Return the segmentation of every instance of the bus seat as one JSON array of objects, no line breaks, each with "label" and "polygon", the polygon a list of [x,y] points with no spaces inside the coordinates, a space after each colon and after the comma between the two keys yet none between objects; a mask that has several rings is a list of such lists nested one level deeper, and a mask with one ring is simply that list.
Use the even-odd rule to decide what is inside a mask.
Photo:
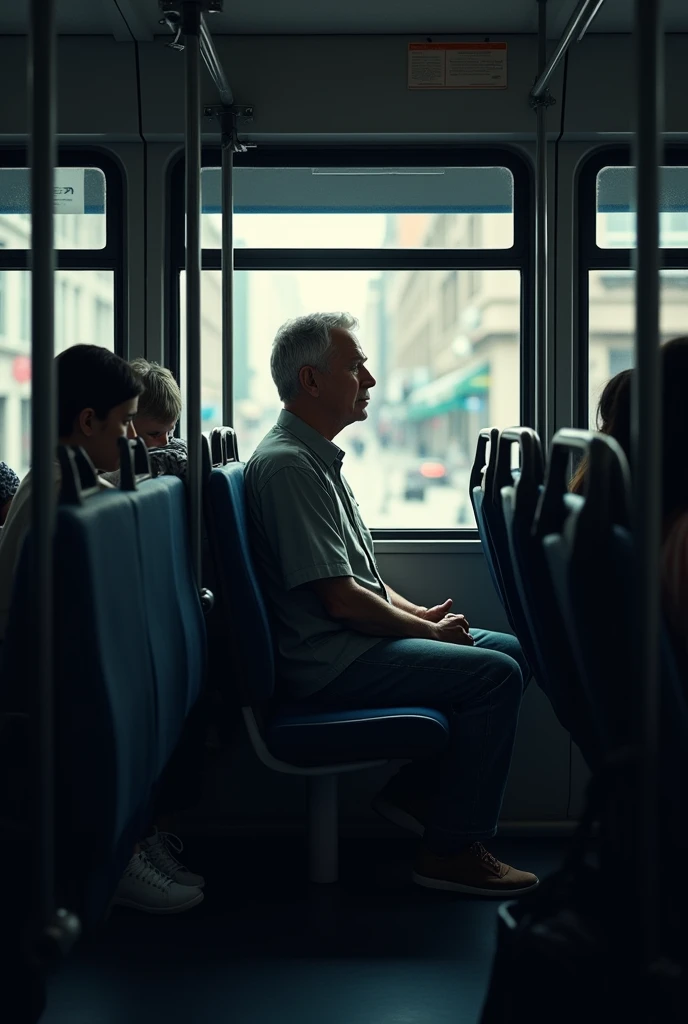
[{"label": "bus seat", "polygon": [[[542,449],[539,437],[535,431],[527,427],[517,427],[501,432],[496,442],[496,458],[490,484],[486,474],[483,509],[501,582],[510,616],[510,621],[532,671],[539,682],[544,673],[539,654],[525,610],[517,579],[516,569],[510,544],[501,490],[522,488],[522,493],[536,494],[542,485],[544,473]],[[512,470],[511,458],[514,445],[518,446],[520,457],[518,470]],[[531,503],[528,530],[532,526],[535,506]],[[522,517],[527,515],[525,499],[520,510]]]},{"label": "bus seat", "polygon": [[[630,621],[623,610],[630,595],[611,598],[612,593],[622,589],[619,574],[630,572],[630,538],[626,529],[629,521],[630,489],[628,466],[622,451],[613,439],[587,431],[562,430],[553,439],[548,479],[540,507],[536,532],[546,559],[553,594],[567,631],[579,682],[579,719],[588,730],[588,741],[597,758],[603,758],[627,736],[629,721],[625,713],[629,711],[628,688],[632,667],[628,631]],[[586,497],[567,494],[567,468],[571,452],[583,453],[588,460]],[[626,541],[614,532],[622,526]],[[618,547],[624,543],[629,545],[623,555]]]},{"label": "bus seat", "polygon": [[[534,650],[536,679],[547,696],[560,725],[569,733],[591,769],[595,764],[595,755],[587,738],[588,730],[584,727],[585,719],[578,721],[581,714],[576,696],[580,687],[576,666],[567,631],[554,594],[544,550],[540,541],[533,535],[535,510],[544,492],[544,484],[537,485],[529,475],[522,473],[519,479],[501,490],[502,506],[517,590]],[[574,495],[566,499],[576,503]]]},{"label": "bus seat", "polygon": [[[633,849],[637,842],[637,776],[634,759],[619,759],[618,752],[638,750],[642,696],[636,689],[634,632],[638,627],[636,616],[633,539],[630,530],[630,476],[624,452],[612,438],[589,433],[582,441],[588,461],[586,494],[569,513],[560,530],[543,537],[549,567],[563,582],[557,593],[566,588],[572,641],[600,737],[601,752],[608,764],[618,766],[612,781],[618,798],[615,823],[606,833],[607,854],[616,874],[619,864],[623,869],[620,891],[628,893],[635,883]],[[660,663],[658,676],[661,741],[659,746],[657,798],[660,832],[659,852],[661,877],[671,877],[675,863],[688,854],[688,832],[683,787],[676,782],[688,776],[688,682],[681,676],[668,628],[663,620],[659,638]],[[660,913],[674,939],[685,932],[685,902],[670,885],[660,889]]]},{"label": "bus seat", "polygon": [[223,426],[213,428],[210,434],[210,439],[211,449],[213,456],[213,465],[224,465],[230,462],[239,462],[238,444],[236,432],[233,427]]},{"label": "bus seat", "polygon": [[[55,722],[56,876],[60,903],[78,914],[87,929],[101,920],[134,846],[148,820],[151,795],[158,774],[156,698],[152,661],[145,624],[147,620],[133,508],[125,494],[112,490],[94,494],[82,504],[57,506],[54,551]],[[27,691],[26,652],[32,642],[33,619],[29,581],[32,547],[30,534],[20,559],[5,643],[0,707],[6,711],[31,713],[34,701]]]},{"label": "bus seat", "polygon": [[265,742],[273,756],[295,765],[306,767],[336,763],[342,760],[342,750],[357,760],[377,760],[414,759],[434,756],[445,744],[447,735],[447,723],[445,715],[434,709],[408,707],[356,710],[345,713],[326,711],[315,706],[311,708],[298,704],[280,706],[279,713],[265,722]]},{"label": "bus seat", "polygon": [[[500,431],[496,428],[484,428],[479,433],[475,456],[469,483],[469,494],[484,555],[493,585],[512,627],[511,616],[499,570],[494,544],[490,532],[488,520],[485,513],[485,503],[491,499],[498,449]],[[489,457],[487,453],[488,443],[490,447]]]},{"label": "bus seat", "polygon": [[[564,625],[558,617],[558,609],[548,588],[549,583],[542,549],[533,541],[533,530],[537,507],[544,489],[544,458],[539,437],[531,427],[507,428],[500,436],[494,483],[492,511],[492,534],[500,551],[499,558],[502,575],[516,627],[516,632],[539,685],[546,694],[561,725],[585,746],[584,736],[575,724],[576,716],[571,706],[571,695],[579,684],[570,678],[573,662]],[[514,443],[518,445],[520,454],[518,471],[511,468],[511,454]],[[583,756],[588,760],[589,751],[583,750]]]},{"label": "bus seat", "polygon": [[230,428],[217,427],[202,436],[203,485],[202,574],[203,585],[214,595],[213,607],[205,613],[205,621],[207,640],[207,686],[205,696],[207,708],[212,708],[212,724],[213,742],[219,742],[225,749],[233,746],[242,719],[240,702],[236,691],[223,685],[223,679],[226,674],[227,654],[226,613],[223,606],[223,596],[217,577],[217,570],[209,534],[210,513],[208,507],[208,492],[207,483],[212,469],[221,467],[227,463],[227,446],[223,438],[223,431]]},{"label": "bus seat", "polygon": [[[662,738],[659,748],[659,815],[660,829],[659,846],[664,878],[671,878],[672,862],[677,854],[684,858],[688,853],[688,817],[685,812],[685,789],[676,781],[688,779],[688,679],[682,659],[678,657],[669,629],[663,624],[660,640],[661,678],[660,711],[660,734]],[[672,886],[668,886],[662,908],[664,933],[669,944],[685,943],[686,898],[673,899]]]},{"label": "bus seat", "polygon": [[211,452],[211,433],[207,431],[201,434],[201,475],[202,481],[206,481],[209,475],[213,465],[213,460]]},{"label": "bus seat", "polygon": [[320,883],[335,882],[338,875],[337,775],[383,764],[390,759],[404,759],[439,754],[448,741],[448,720],[438,711],[425,708],[395,708],[331,711],[282,702],[275,695],[275,666],[270,622],[251,557],[246,514],[243,465],[235,462],[212,471],[208,486],[208,505],[218,570],[227,613],[227,628],[231,635],[232,668],[241,694],[243,715],[253,748],[261,761],[274,770],[288,774],[305,775],[309,780],[310,879]]},{"label": "bus seat", "polygon": [[188,529],[185,484],[176,476],[164,475],[143,481],[134,490],[125,492],[135,514],[147,625],[156,681],[158,721],[158,768],[161,773],[179,741],[185,723],[200,695],[205,676],[206,646],[205,625],[192,565]]}]

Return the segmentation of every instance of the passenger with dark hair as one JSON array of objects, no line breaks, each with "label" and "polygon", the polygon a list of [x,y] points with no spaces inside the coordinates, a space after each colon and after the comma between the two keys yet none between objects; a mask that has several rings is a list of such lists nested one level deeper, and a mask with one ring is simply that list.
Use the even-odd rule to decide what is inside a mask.
[{"label": "passenger with dark hair", "polygon": [[[94,345],[78,345],[67,349],[56,357],[58,404],[57,428],[59,443],[83,448],[97,469],[105,471],[117,469],[119,465],[119,451],[118,442],[121,437],[134,436],[133,420],[141,387],[139,380],[125,361],[108,350]],[[4,636],[10,604],[14,577],[25,537],[30,525],[32,482],[32,474],[29,470],[17,490],[0,537],[0,642]],[[61,478],[59,464],[55,461],[55,491],[58,495]],[[102,487],[108,486],[107,481],[101,480]]]},{"label": "passenger with dark hair", "polygon": [[[688,671],[688,459],[686,452],[688,439],[688,336],[675,339],[661,346],[662,407],[662,581],[664,608],[684,671]],[[633,473],[633,464],[630,438],[631,432],[631,387],[627,386],[620,389],[615,403],[613,422],[609,432],[619,443],[626,453]]]},{"label": "passenger with dark hair", "polygon": [[663,536],[662,555],[662,571],[665,612],[675,640],[684,672],[688,672],[688,457],[686,453],[688,442],[688,337],[680,337],[666,344],[662,349],[663,363],[662,519]]},{"label": "passenger with dark hair", "polygon": [[[77,345],[66,350],[56,358],[58,396],[58,439],[61,444],[82,447],[98,470],[113,471],[119,468],[119,438],[136,436],[133,422],[142,385],[128,363],[104,348],[90,345]],[[121,880],[114,898],[115,903],[155,914],[178,913],[197,905],[203,898],[201,876],[192,875],[174,858],[171,848],[180,850],[176,839],[155,831],[142,842],[143,849],[137,847]],[[0,642],[6,630],[14,579],[23,543],[30,526],[31,512],[32,474],[30,470],[16,492],[5,527],[0,533]],[[57,497],[61,481],[60,466],[55,462],[55,489]],[[111,486],[100,476],[101,487]]]},{"label": "passenger with dark hair", "polygon": [[[597,430],[604,434],[615,437],[621,444],[624,450],[628,450],[630,443],[630,437],[617,437],[617,433],[623,433],[622,423],[617,423],[617,407],[630,400],[631,369],[625,369],[617,374],[607,382],[599,400],[596,417]],[[570,484],[570,491],[577,494],[583,493],[587,469],[587,458],[583,458],[579,464]]]},{"label": "passenger with dark hair", "polygon": [[16,473],[4,462],[0,462],[0,528],[4,525],[13,499],[20,485],[20,480]]},{"label": "passenger with dark hair", "polygon": [[111,470],[119,464],[118,438],[132,435],[131,428],[142,386],[127,362],[105,348],[94,345],[76,345],[66,349],[56,357],[58,405],[58,435],[60,443],[82,446],[98,470]]}]

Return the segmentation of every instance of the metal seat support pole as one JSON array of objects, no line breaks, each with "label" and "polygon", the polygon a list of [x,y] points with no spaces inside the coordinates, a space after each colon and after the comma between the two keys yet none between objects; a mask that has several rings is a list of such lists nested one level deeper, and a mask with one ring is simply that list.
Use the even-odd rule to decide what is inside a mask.
[{"label": "metal seat support pole", "polygon": [[638,894],[642,915],[642,932],[646,967],[655,960],[658,950],[658,763],[660,686],[658,640],[660,625],[660,589],[662,405],[660,342],[660,297],[659,198],[664,90],[662,0],[635,0],[635,52],[636,117],[635,153],[637,198],[636,299],[635,378],[632,401],[633,499],[637,594],[635,604],[637,619],[635,627],[637,677],[635,693],[642,712],[639,723],[642,756],[639,768]]},{"label": "metal seat support pole", "polygon": [[635,604],[637,617],[634,632],[637,644],[636,700],[640,709],[641,762],[639,766],[638,881],[646,968],[653,963],[658,951],[658,815],[659,678],[658,647],[660,606],[659,585],[659,550],[661,539],[661,366],[659,350],[659,177],[662,155],[663,87],[663,32],[660,0],[636,0],[635,39],[637,120],[635,154],[637,177],[638,241],[636,251],[636,374],[633,392],[633,484],[637,598]]},{"label": "metal seat support pole", "polygon": [[27,654],[32,660],[32,690],[36,702],[30,716],[35,743],[32,753],[37,787],[34,802],[37,812],[35,850],[38,861],[35,889],[39,928],[44,928],[55,914],[54,776],[53,589],[54,469],[56,438],[56,393],[54,359],[54,172],[56,157],[56,29],[54,0],[32,0],[30,48],[28,76],[31,118],[30,162],[31,166],[31,214],[32,403],[31,432],[33,555],[31,570],[32,602],[35,614],[36,640]]},{"label": "metal seat support pole", "polygon": [[223,425],[233,426],[234,411],[233,406],[233,281],[234,266],[233,245],[233,180],[235,125],[235,115],[229,111],[221,115],[222,143],[222,362],[223,370],[222,383]]},{"label": "metal seat support pole", "polygon": [[[549,266],[548,259],[548,158],[547,135],[547,108],[554,101],[546,90],[536,97],[531,95],[531,103],[536,113],[536,170],[535,185],[536,217],[535,233],[535,426],[545,445],[549,445],[550,435],[547,396],[549,354],[548,349],[549,322],[548,317]],[[538,0],[538,35],[539,71],[542,72],[546,65],[547,21],[546,0]]]},{"label": "metal seat support pole", "polygon": [[[165,23],[176,33],[173,47],[186,52],[186,175],[187,225],[187,367],[188,389],[194,388],[193,375],[198,370],[198,436],[199,458],[198,483],[200,488],[200,241],[200,101],[199,62],[202,57],[220,98],[221,107],[205,107],[206,115],[218,114],[222,136],[222,364],[223,424],[233,426],[233,176],[234,152],[246,152],[246,145],[239,142],[236,127],[238,118],[253,119],[253,107],[234,104],[233,94],[204,18],[204,10],[217,12],[222,10],[222,3],[217,0],[183,0],[180,19],[176,0],[159,0]],[[191,281],[191,266],[195,269],[198,255],[198,314],[191,293],[196,291],[196,284]],[[189,480],[193,496],[196,486],[191,470],[192,433],[189,429]],[[192,357],[192,338],[198,341],[199,361],[197,367]],[[192,415],[191,395],[189,390],[187,423]],[[192,536],[195,512],[192,504]],[[184,45],[177,43],[180,36],[184,36]],[[197,517],[200,523],[200,498]]]},{"label": "metal seat support pole", "polygon": [[311,776],[308,781],[309,811],[309,873],[310,881],[317,884],[332,884],[338,881],[338,776],[334,774]]},{"label": "metal seat support pole", "polygon": [[30,713],[32,778],[33,848],[35,863],[33,892],[35,903],[29,943],[32,959],[45,962],[67,952],[79,934],[79,919],[56,906],[55,867],[55,726],[53,648],[53,540],[55,516],[55,455],[57,435],[57,411],[54,357],[54,171],[56,160],[56,86],[57,42],[54,0],[31,0],[28,83],[30,106],[31,232],[32,399],[31,434],[32,496],[32,559],[30,568],[35,630],[34,642],[26,653],[30,667]]},{"label": "metal seat support pole", "polygon": [[200,195],[201,153],[200,35],[201,17],[201,3],[197,0],[185,0],[182,6],[182,28],[185,38],[185,104],[186,240],[186,317],[187,373],[186,388],[187,410],[188,471],[191,548],[197,583],[201,587],[201,347],[201,199]]}]

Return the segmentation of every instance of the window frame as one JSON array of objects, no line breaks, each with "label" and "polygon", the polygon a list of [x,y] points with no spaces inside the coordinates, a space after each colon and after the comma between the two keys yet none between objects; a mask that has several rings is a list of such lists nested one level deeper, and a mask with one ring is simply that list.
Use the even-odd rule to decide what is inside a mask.
[{"label": "window frame", "polygon": [[[587,428],[589,421],[589,273],[596,270],[633,270],[635,248],[621,247],[603,248],[597,245],[596,228],[597,206],[596,188],[598,172],[608,166],[633,166],[633,153],[630,145],[599,146],[588,155],[579,167],[577,178],[578,292],[579,328],[574,341],[573,409],[576,426]],[[688,270],[688,246],[683,248],[660,248],[661,269]],[[665,145],[662,166],[688,166],[688,145]]]},{"label": "window frame", "polygon": [[[124,169],[116,158],[109,152],[99,148],[80,148],[69,146],[58,146],[57,165],[61,167],[91,167],[100,169],[106,178],[106,243],[103,249],[61,249],[55,251],[55,270],[99,270],[113,272],[114,352],[126,359],[128,352],[126,337],[126,312],[128,297],[125,236],[126,226],[126,194]],[[0,270],[31,270],[31,249],[0,249]],[[0,148],[0,168],[30,167],[27,148],[17,146]]]},{"label": "window frame", "polygon": [[[534,403],[534,307],[533,302],[534,258],[534,187],[532,162],[517,148],[488,146],[423,148],[371,147],[327,148],[262,146],[235,156],[235,167],[467,167],[496,166],[509,168],[514,181],[513,246],[506,249],[256,249],[242,248],[234,251],[234,270],[517,270],[520,274],[520,416],[522,424],[533,425]],[[168,169],[168,186],[170,229],[165,294],[168,319],[166,362],[179,380],[180,362],[180,274],[185,268],[184,154],[181,150]],[[477,527],[405,529],[376,528],[371,531],[376,540],[476,540]],[[202,270],[221,270],[221,250],[202,249]],[[220,146],[202,148],[202,167],[219,167],[222,163]]]}]

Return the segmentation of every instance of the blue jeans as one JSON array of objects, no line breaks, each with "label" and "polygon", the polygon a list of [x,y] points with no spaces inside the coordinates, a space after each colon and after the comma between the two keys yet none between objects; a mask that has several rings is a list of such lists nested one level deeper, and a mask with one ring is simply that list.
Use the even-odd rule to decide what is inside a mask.
[{"label": "blue jeans", "polygon": [[408,765],[397,778],[409,794],[426,796],[430,801],[424,844],[436,854],[449,855],[495,834],[509,770],[523,689],[530,671],[517,639],[510,635],[472,629],[473,648],[422,639],[383,639],[313,697],[319,704],[343,707],[427,706],[445,712],[450,722],[450,741],[441,757]]}]

